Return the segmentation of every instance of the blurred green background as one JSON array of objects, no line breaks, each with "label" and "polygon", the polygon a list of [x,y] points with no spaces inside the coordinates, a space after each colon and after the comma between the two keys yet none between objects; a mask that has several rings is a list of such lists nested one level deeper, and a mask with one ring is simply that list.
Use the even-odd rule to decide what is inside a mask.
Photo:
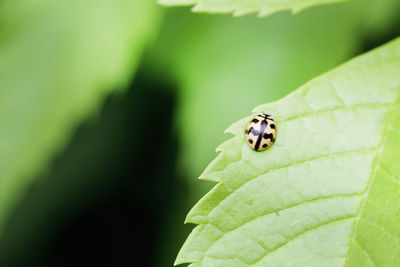
[{"label": "blurred green background", "polygon": [[196,179],[215,156],[215,147],[228,138],[223,132],[231,123],[250,114],[253,107],[281,98],[308,80],[359,54],[378,46],[400,35],[400,2],[396,0],[358,0],[310,8],[296,15],[284,11],[261,19],[253,15],[235,18],[230,15],[193,14],[189,8],[165,8],[147,0],[82,1],[4,0],[0,2],[0,266],[172,266],[177,253],[193,226],[183,224],[186,213],[214,184]]}]

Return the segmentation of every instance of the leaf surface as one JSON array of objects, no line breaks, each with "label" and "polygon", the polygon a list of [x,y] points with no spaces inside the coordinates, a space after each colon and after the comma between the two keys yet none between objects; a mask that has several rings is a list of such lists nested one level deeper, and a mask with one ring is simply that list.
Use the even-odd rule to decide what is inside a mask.
[{"label": "leaf surface", "polygon": [[400,165],[398,159],[400,155],[400,38],[386,45],[353,60],[311,81],[281,100],[257,107],[254,111],[271,113],[277,122],[278,134],[276,142],[269,150],[260,153],[252,151],[245,142],[243,132],[248,118],[242,119],[227,129],[234,137],[218,147],[220,153],[201,175],[201,179],[219,182],[188,214],[187,222],[198,224],[186,241],[177,258],[176,263],[192,263],[191,267],[208,266],[394,266],[400,262],[400,178]]},{"label": "leaf surface", "polygon": [[34,177],[44,170],[50,159],[68,139],[75,127],[85,118],[94,112],[109,93],[118,88],[126,87],[137,64],[142,50],[156,25],[155,5],[146,0],[86,1],[75,0],[69,1],[10,1],[1,1],[0,9],[0,230],[12,209]]}]

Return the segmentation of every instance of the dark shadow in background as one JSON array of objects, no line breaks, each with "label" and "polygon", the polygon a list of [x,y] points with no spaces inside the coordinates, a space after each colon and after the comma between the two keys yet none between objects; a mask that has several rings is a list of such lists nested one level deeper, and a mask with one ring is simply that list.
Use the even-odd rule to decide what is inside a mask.
[{"label": "dark shadow in background", "polygon": [[[33,184],[9,221],[0,243],[0,266],[172,266],[177,252],[192,227],[182,226],[187,208],[184,203],[188,192],[183,178],[178,176],[175,169],[178,149],[177,137],[172,126],[172,122],[176,100],[172,90],[147,79],[139,78],[127,93],[110,97],[103,108],[100,116],[84,123],[77,131],[72,141],[54,161],[50,170]],[[173,223],[179,224],[182,229],[173,235],[176,240],[165,245],[168,228]]]},{"label": "dark shadow in background", "polygon": [[[376,34],[372,35],[367,35],[363,36],[364,40],[361,52],[360,54],[364,53],[380,46],[395,39],[400,36],[400,16],[398,17],[392,21],[391,27],[381,31]],[[400,14],[400,9],[399,12]]]}]

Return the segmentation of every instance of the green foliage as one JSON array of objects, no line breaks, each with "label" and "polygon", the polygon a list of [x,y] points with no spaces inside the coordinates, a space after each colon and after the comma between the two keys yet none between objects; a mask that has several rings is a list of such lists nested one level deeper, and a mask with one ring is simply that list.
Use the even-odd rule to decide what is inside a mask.
[{"label": "green foliage", "polygon": [[[137,84],[133,85],[137,102],[127,104],[135,115],[130,117],[122,111],[101,114],[111,123],[73,137],[80,140],[67,155],[58,156],[55,164],[50,164],[71,138],[77,126],[99,110],[106,96],[123,89],[134,75],[145,46],[158,30],[159,15],[154,0],[87,0],[21,1],[3,0],[0,4],[0,260],[6,263],[15,259],[34,265],[31,260],[41,253],[41,247],[73,213],[86,209],[103,188],[107,187],[107,195],[115,193],[109,184],[121,181],[113,178],[122,172],[119,163],[130,157],[136,166],[149,161],[153,172],[145,172],[144,179],[133,180],[132,185],[140,190],[124,191],[130,199],[155,208],[160,225],[152,243],[156,265],[169,266],[186,234],[181,224],[184,214],[207,184],[194,179],[213,157],[213,148],[224,139],[222,133],[228,122],[247,115],[252,106],[278,99],[311,78],[339,64],[368,47],[375,46],[389,37],[387,29],[396,29],[392,19],[398,17],[399,0],[355,0],[333,5],[321,5],[342,0],[235,1],[195,0],[188,1],[160,0],[165,4],[195,4],[195,11],[232,13],[239,15],[256,12],[263,16],[282,9],[297,11],[311,5],[320,5],[295,16],[283,11],[264,20],[251,16],[240,18],[192,14],[186,9],[169,9],[157,42],[144,59],[139,79],[146,85],[142,97],[137,97]],[[291,260],[298,245],[303,250],[297,259],[271,265],[279,266],[291,263],[310,267],[315,262],[344,262],[339,256],[346,252],[347,265],[368,266],[372,264],[393,266],[397,257],[396,196],[397,184],[391,180],[399,174],[394,159],[397,155],[397,115],[393,106],[398,94],[398,42],[347,66],[348,72],[337,70],[312,82],[284,100],[258,109],[274,112],[279,124],[279,142],[265,154],[251,154],[241,137],[244,120],[229,129],[239,135],[221,146],[222,152],[201,177],[220,182],[189,215],[188,221],[199,224],[182,251],[177,262],[194,262],[193,266],[239,266],[258,260],[261,265],[272,258],[279,262],[281,256]],[[176,114],[181,172],[172,175],[176,151],[173,137],[169,148],[157,143],[168,162],[149,154],[149,160],[134,146],[127,148],[126,141],[148,148],[133,117],[147,120],[140,111],[151,110],[158,116],[161,101],[149,96],[148,88],[169,89],[167,81],[174,82],[179,105]],[[169,191],[153,178],[159,176],[170,187],[174,186],[171,181],[183,177],[181,186]],[[305,135],[293,136],[298,128],[305,128]],[[307,258],[310,253],[318,253],[323,259]],[[352,238],[348,238],[349,224],[355,230]],[[35,179],[34,189],[26,193]],[[165,139],[169,128],[163,126]],[[133,168],[135,176],[140,176],[137,168]],[[374,64],[380,56],[382,63]],[[143,229],[129,224],[132,229]],[[371,130],[368,136],[363,129]]]},{"label": "green foliage", "polygon": [[344,0],[290,0],[286,1],[262,0],[227,0],[223,1],[217,0],[158,0],[159,4],[170,5],[195,5],[192,10],[195,12],[224,13],[232,13],[237,16],[253,13],[257,13],[261,16],[265,16],[281,10],[291,10],[294,14],[308,7],[316,5],[328,4],[337,2],[346,1]]},{"label": "green foliage", "polygon": [[221,145],[218,149],[221,153],[202,174],[201,179],[219,182],[188,214],[187,221],[198,225],[189,237],[178,256],[176,263],[194,263],[190,266],[391,266],[395,266],[400,260],[400,232],[398,207],[400,186],[400,166],[397,159],[400,155],[400,75],[400,38],[380,48],[360,57],[311,81],[282,100],[256,108],[254,112],[266,112],[274,115],[278,128],[278,137],[274,146],[265,152],[254,152],[247,146],[242,133],[248,118],[242,119],[226,130],[236,136]]},{"label": "green foliage", "polygon": [[51,157],[56,153],[69,137],[74,127],[98,108],[105,96],[115,89],[123,87],[129,82],[131,72],[135,69],[144,46],[157,24],[156,10],[154,4],[147,0],[133,1],[129,0],[103,1],[10,1],[1,1],[0,10],[1,25],[0,34],[0,119],[1,123],[0,138],[0,229],[9,213],[27,186],[36,175],[44,170]]}]

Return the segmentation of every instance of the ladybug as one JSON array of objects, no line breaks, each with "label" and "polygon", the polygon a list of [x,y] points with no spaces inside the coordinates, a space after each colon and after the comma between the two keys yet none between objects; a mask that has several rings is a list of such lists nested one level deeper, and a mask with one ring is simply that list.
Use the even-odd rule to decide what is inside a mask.
[{"label": "ladybug", "polygon": [[245,137],[247,142],[251,149],[258,151],[263,151],[267,149],[272,146],[275,141],[277,135],[277,131],[275,122],[273,118],[268,114],[264,113],[259,113],[261,114],[254,115],[250,120],[246,127],[245,132]]}]

